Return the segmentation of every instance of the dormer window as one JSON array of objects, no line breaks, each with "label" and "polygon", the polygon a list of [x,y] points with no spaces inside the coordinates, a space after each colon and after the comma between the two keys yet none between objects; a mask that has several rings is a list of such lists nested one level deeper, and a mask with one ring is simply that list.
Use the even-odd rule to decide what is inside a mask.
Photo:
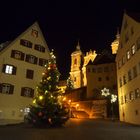
[{"label": "dormer window", "polygon": [[34,29],[32,29],[31,34],[33,37],[37,38],[38,36],[38,31]]}]

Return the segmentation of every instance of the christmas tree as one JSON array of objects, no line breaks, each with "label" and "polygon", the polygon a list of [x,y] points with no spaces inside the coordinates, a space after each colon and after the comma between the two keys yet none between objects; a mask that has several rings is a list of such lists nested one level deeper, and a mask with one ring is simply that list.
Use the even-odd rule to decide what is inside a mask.
[{"label": "christmas tree", "polygon": [[56,63],[56,58],[53,53],[52,51],[50,54],[50,60],[49,60],[47,65],[45,66],[46,68],[44,73],[42,73],[42,79],[38,86],[37,87],[37,91],[35,96],[33,100],[33,105],[31,105],[29,114],[28,114],[27,118],[28,122],[34,125],[35,126],[42,126],[46,127],[51,126],[60,126],[64,124],[68,119],[68,110],[64,104],[63,101],[63,97],[61,91],[58,86],[58,85],[60,74],[57,68]]}]

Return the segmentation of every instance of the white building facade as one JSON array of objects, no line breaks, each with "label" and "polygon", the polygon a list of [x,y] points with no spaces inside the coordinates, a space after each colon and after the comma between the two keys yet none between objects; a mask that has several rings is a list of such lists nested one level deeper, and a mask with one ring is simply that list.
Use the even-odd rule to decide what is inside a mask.
[{"label": "white building facade", "polygon": [[36,22],[31,26],[24,32],[20,35],[13,41],[9,43],[3,44],[0,45],[0,119],[10,119],[23,120],[25,114],[29,111],[28,108],[31,103],[32,105],[32,97],[34,96],[36,87],[39,83],[42,77],[42,73],[45,69],[45,67],[44,66],[49,58],[49,50],[46,42],[41,31],[39,26],[37,22]]}]

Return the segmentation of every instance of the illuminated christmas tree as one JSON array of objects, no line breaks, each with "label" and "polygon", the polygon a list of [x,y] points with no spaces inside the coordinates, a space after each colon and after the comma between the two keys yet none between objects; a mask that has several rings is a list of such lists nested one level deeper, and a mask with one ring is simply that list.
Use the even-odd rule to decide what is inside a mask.
[{"label": "illuminated christmas tree", "polygon": [[60,126],[64,124],[68,119],[68,110],[65,106],[63,102],[63,97],[61,91],[58,86],[59,78],[60,74],[57,68],[56,63],[56,58],[53,53],[52,51],[50,54],[50,59],[45,67],[46,67],[46,69],[44,73],[42,73],[42,79],[38,86],[37,87],[37,91],[35,96],[33,100],[33,104],[35,104],[30,107],[30,111],[27,117],[28,122],[34,125],[35,126],[42,126],[46,127],[51,126]]}]

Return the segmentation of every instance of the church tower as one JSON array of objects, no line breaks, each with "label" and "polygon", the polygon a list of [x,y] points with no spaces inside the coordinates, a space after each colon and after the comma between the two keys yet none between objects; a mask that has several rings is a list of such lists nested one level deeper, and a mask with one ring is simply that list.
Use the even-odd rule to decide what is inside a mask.
[{"label": "church tower", "polygon": [[71,55],[71,70],[70,74],[72,81],[73,79],[74,84],[74,88],[80,88],[82,85],[82,80],[81,75],[82,77],[81,73],[82,75],[81,71],[82,59],[82,51],[80,49],[80,45],[78,40],[78,43],[76,47],[76,49]]},{"label": "church tower", "polygon": [[112,54],[117,54],[117,52],[119,45],[120,34],[119,33],[119,28],[117,31],[116,38],[112,43],[111,45],[112,49],[111,47],[112,51]]}]

